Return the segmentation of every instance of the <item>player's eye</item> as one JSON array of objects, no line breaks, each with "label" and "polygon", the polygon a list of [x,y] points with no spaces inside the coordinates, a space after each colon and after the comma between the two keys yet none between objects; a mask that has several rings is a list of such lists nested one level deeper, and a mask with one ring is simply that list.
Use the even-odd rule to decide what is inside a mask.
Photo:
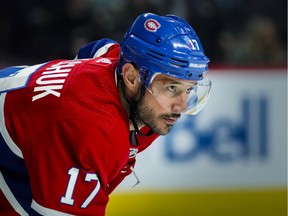
[{"label": "player's eye", "polygon": [[190,94],[190,93],[194,88],[194,86],[191,87],[186,90],[187,95],[188,94]]},{"label": "player's eye", "polygon": [[176,86],[168,86],[167,89],[171,92],[176,92],[177,88]]}]

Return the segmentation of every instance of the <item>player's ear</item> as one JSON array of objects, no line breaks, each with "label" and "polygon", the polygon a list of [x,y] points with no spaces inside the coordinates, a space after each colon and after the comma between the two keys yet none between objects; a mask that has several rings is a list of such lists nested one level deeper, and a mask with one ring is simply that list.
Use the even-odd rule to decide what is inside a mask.
[{"label": "player's ear", "polygon": [[122,72],[123,80],[128,91],[131,91],[132,95],[133,94],[137,93],[140,85],[141,85],[140,78],[140,74],[138,70],[132,65],[134,64],[129,63],[125,63],[122,68]]}]

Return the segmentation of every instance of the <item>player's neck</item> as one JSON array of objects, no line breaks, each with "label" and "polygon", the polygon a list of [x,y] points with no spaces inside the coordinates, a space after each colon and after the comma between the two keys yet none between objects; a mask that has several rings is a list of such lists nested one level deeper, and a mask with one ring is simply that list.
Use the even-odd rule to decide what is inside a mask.
[{"label": "player's neck", "polygon": [[[128,117],[130,114],[130,107],[123,94],[122,88],[123,89],[121,86],[121,82],[118,82],[117,85],[119,95],[120,99],[120,103],[121,103],[124,109],[127,114]],[[131,121],[129,121],[130,130],[133,130],[134,129],[133,125]]]},{"label": "player's neck", "polygon": [[[120,99],[120,103],[121,103],[124,109],[127,114],[128,118],[130,114],[130,104],[126,101],[129,100],[131,99],[129,98],[127,98],[127,95],[125,99],[123,91],[124,87],[121,87],[121,82],[118,82],[117,85],[119,95]],[[130,131],[135,129],[132,122],[131,121],[130,119],[129,122]],[[139,129],[143,127],[143,125],[140,125],[138,124]]]}]

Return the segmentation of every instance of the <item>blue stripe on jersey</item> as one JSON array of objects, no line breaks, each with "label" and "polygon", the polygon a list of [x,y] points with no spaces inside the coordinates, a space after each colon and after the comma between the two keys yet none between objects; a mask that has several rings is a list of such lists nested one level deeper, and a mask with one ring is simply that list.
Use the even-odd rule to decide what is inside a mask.
[{"label": "blue stripe on jersey", "polygon": [[27,66],[13,66],[11,67],[5,68],[1,70],[0,71],[0,78],[8,77],[8,76],[12,77],[10,76],[15,76],[15,74],[16,74],[22,69],[26,67]]},{"label": "blue stripe on jersey", "polygon": [[36,216],[40,215],[31,208],[32,198],[31,190],[29,180],[28,174],[23,159],[15,155],[9,148],[6,143],[1,134],[0,135],[0,170],[3,176],[6,183],[16,199],[22,207],[29,215]]}]

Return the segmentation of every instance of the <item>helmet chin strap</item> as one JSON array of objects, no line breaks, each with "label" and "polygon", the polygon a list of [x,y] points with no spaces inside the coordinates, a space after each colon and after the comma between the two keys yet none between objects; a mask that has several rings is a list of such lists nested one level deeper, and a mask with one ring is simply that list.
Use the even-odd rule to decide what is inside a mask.
[{"label": "helmet chin strap", "polygon": [[[119,81],[121,86],[123,96],[127,103],[129,104],[130,110],[129,118],[133,125],[134,129],[135,130],[131,132],[134,133],[136,132],[137,133],[132,135],[130,132],[130,141],[133,141],[130,143],[135,143],[135,145],[138,145],[138,143],[137,139],[135,135],[138,134],[142,136],[149,136],[153,134],[153,132],[151,129],[145,134],[141,132],[137,124],[136,119],[137,113],[136,115],[137,106],[139,102],[142,98],[144,95],[146,90],[144,86],[142,85],[141,84],[140,92],[140,96],[138,100],[136,101],[132,101],[127,99],[125,92],[124,84],[123,80],[120,79]],[[135,141],[132,140],[135,139]]]}]

